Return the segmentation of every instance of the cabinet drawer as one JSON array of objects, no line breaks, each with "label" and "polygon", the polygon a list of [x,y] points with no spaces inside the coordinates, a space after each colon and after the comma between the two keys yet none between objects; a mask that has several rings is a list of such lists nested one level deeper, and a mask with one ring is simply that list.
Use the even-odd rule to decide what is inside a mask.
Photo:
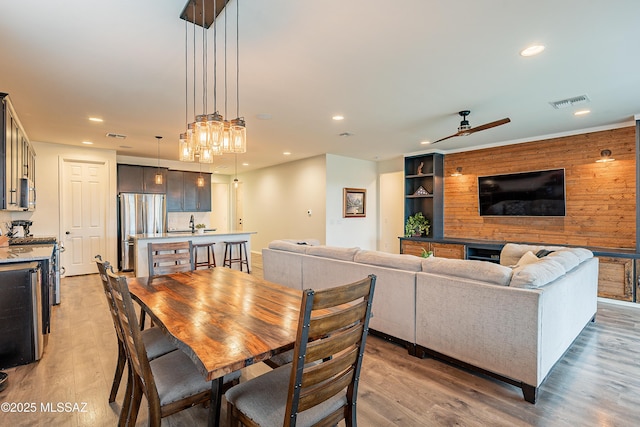
[{"label": "cabinet drawer", "polygon": [[406,240],[401,240],[401,254],[408,254],[417,256],[421,256],[424,248],[425,251],[429,251],[431,246],[430,242],[425,242]]},{"label": "cabinet drawer", "polygon": [[434,256],[439,257],[454,259],[465,259],[465,246],[460,244],[452,244],[436,243],[432,243],[431,248]]},{"label": "cabinet drawer", "polygon": [[620,300],[629,301],[633,301],[633,268],[634,260],[627,258],[604,257],[600,256],[599,261],[598,296],[607,298],[611,298]]}]

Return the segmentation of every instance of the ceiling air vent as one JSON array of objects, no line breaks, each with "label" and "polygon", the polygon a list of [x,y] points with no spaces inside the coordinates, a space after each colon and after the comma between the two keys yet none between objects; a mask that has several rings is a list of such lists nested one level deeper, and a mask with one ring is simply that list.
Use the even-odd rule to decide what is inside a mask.
[{"label": "ceiling air vent", "polygon": [[124,139],[128,136],[125,135],[113,133],[108,133],[107,132],[106,137],[118,139]]},{"label": "ceiling air vent", "polygon": [[581,105],[590,102],[590,100],[587,95],[578,96],[557,101],[549,102],[552,107],[556,109],[561,109]]}]

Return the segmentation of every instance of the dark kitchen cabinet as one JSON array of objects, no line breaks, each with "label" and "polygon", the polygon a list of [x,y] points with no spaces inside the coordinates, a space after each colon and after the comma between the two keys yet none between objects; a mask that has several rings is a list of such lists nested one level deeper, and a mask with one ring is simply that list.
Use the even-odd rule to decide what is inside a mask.
[{"label": "dark kitchen cabinet", "polygon": [[[0,92],[0,210],[31,210],[35,208],[35,153],[19,121],[8,95]],[[24,186],[23,182],[29,184]],[[30,191],[34,193],[27,194]],[[28,199],[30,194],[32,198]]]},{"label": "dark kitchen cabinet", "polygon": [[[167,191],[167,168],[162,168],[146,166],[118,164],[118,192],[123,193],[165,194]],[[163,184],[155,184],[155,176],[158,171],[163,175]]]},{"label": "dark kitchen cabinet", "polygon": [[[206,212],[211,211],[211,173],[205,173],[182,171],[177,171],[169,170],[167,180],[167,212]],[[199,175],[203,177],[204,185],[200,188],[197,183]]]}]

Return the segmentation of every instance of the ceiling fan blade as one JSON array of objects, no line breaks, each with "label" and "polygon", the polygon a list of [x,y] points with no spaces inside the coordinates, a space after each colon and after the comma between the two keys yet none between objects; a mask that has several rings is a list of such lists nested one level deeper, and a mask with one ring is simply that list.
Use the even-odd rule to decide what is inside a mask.
[{"label": "ceiling fan blade", "polygon": [[451,135],[448,136],[435,141],[429,144],[430,145],[446,140],[455,137],[460,136],[460,135],[459,131],[458,133]]},{"label": "ceiling fan blade", "polygon": [[470,129],[465,133],[470,134],[480,131],[481,131],[502,125],[506,124],[510,122],[510,118],[505,118],[500,120],[481,125]]}]

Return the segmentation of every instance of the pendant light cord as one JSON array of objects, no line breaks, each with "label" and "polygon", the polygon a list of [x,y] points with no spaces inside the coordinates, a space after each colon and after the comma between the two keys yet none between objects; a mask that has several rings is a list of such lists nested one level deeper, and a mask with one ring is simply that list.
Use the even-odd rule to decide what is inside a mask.
[{"label": "pendant light cord", "polygon": [[[214,48],[213,46],[214,64],[213,68],[214,72],[213,93],[214,108],[214,112],[217,112],[217,33],[216,28],[217,28],[215,16],[214,16],[213,25],[213,33],[214,35],[213,40]],[[216,0],[214,0],[214,15],[217,13],[217,7]]]},{"label": "pendant light cord", "polygon": [[224,58],[225,62],[224,67],[224,73],[225,95],[225,104],[224,109],[225,113],[224,115],[226,119],[227,115],[227,62],[227,12],[229,11],[225,10],[225,19],[224,42]]},{"label": "pendant light cord", "polygon": [[[236,20],[237,18],[236,27],[236,98],[236,102],[237,112],[236,117],[238,118],[240,117],[239,108],[239,49],[239,0],[236,0]],[[236,161],[237,164],[237,158]],[[237,170],[237,165],[236,168]]]},{"label": "pendant light cord", "polygon": [[189,20],[185,19],[185,132],[189,122],[188,121],[188,21]]},{"label": "pendant light cord", "polygon": [[208,92],[207,83],[207,72],[206,72],[208,64],[207,57],[207,46],[205,20],[206,15],[205,12],[205,3],[203,0],[202,5],[202,37],[203,65],[202,74],[203,72],[203,114],[207,114],[207,90]]}]

